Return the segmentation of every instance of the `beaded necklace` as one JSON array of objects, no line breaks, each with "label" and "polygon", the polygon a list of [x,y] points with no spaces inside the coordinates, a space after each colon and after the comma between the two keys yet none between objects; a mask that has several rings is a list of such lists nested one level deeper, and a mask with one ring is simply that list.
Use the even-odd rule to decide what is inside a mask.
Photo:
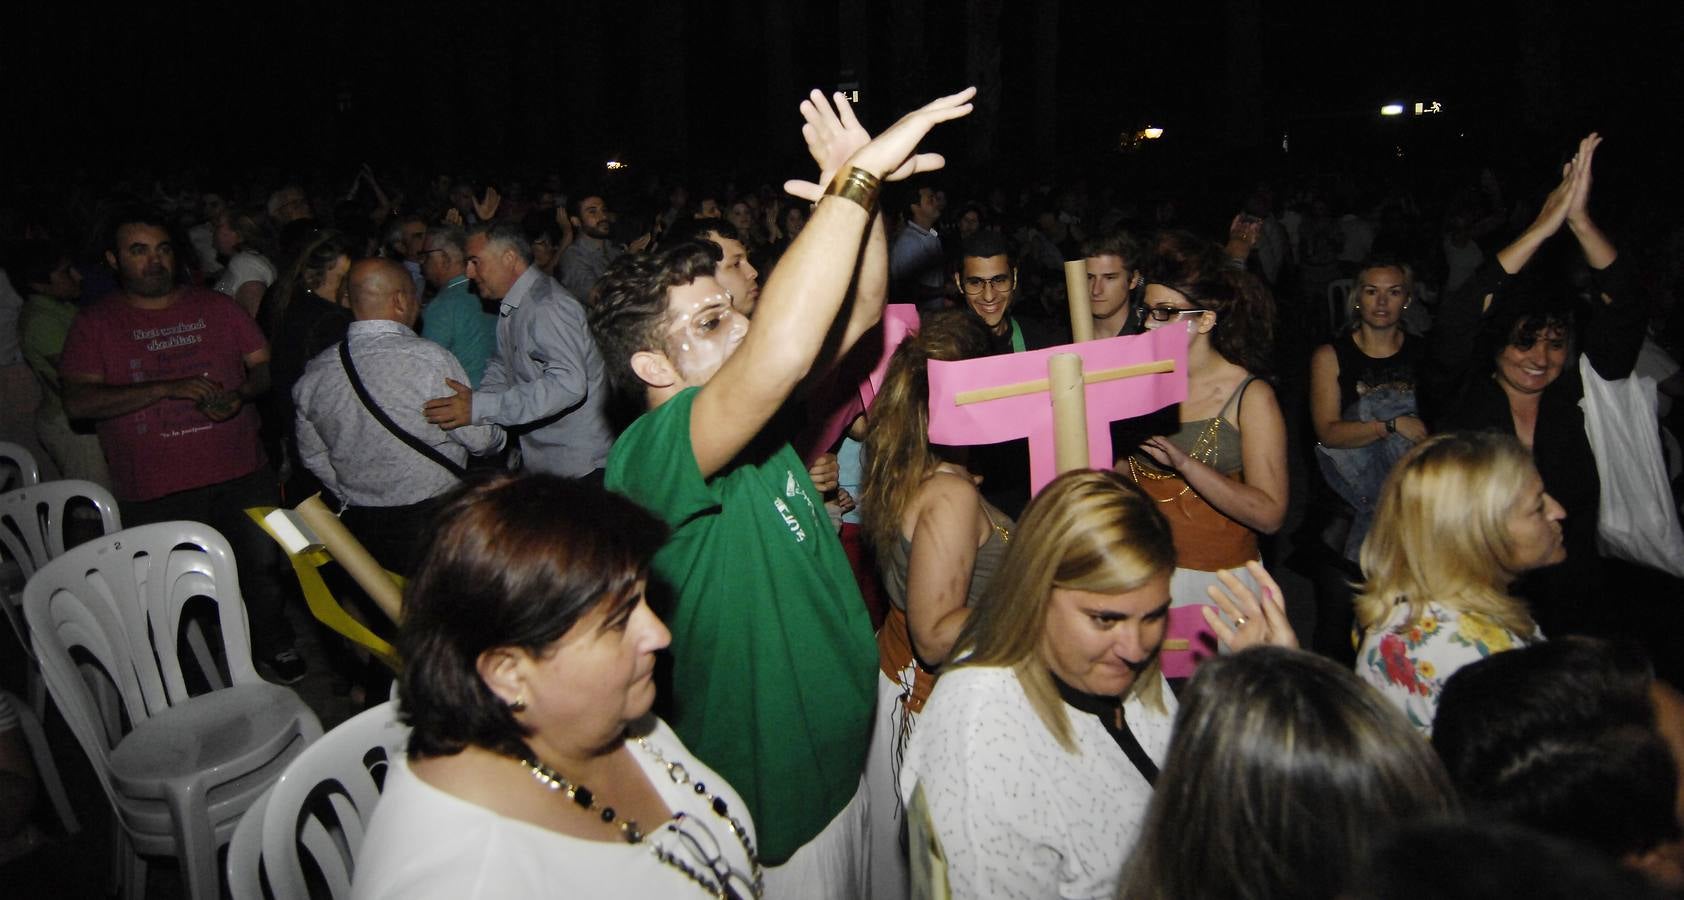
[{"label": "beaded necklace", "polygon": [[[682,763],[669,762],[658,749],[639,736],[634,742],[663,767],[675,785],[689,785],[696,794],[706,800],[711,810],[722,820],[741,845],[751,866],[752,876],[749,886],[753,898],[760,898],[763,893],[762,867],[748,832],[741,822],[730,814],[728,803],[722,796],[708,792],[702,781],[693,782]],[[604,823],[614,824],[618,816],[612,807],[598,805],[596,795],[584,785],[572,782],[535,758],[526,757],[516,760],[547,790],[563,792],[568,799],[590,812],[595,812]],[[715,880],[711,880],[664,847],[651,845],[652,854],[662,863],[678,870],[716,898],[723,900],[744,900],[743,896],[731,883],[732,868],[722,856],[707,864]],[[615,827],[627,844],[641,844],[645,836],[635,821],[621,818]],[[681,811],[664,828],[675,835],[684,836],[681,824],[692,817]]]}]

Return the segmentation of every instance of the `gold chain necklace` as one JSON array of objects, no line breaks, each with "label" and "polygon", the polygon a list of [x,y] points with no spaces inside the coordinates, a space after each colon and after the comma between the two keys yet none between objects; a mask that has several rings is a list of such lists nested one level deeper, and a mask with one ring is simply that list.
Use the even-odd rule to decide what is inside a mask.
[{"label": "gold chain necklace", "polygon": [[[1223,419],[1219,414],[1198,435],[1187,455],[1191,459],[1214,468],[1219,460],[1219,443],[1218,439]],[[1143,478],[1150,481],[1160,481],[1180,478],[1184,481],[1184,487],[1176,495],[1155,501],[1161,504],[1176,501],[1191,490],[1190,484],[1186,484],[1184,476],[1178,472],[1156,472],[1140,466],[1135,459],[1138,454],[1130,454],[1127,459],[1131,477],[1138,486]]]}]

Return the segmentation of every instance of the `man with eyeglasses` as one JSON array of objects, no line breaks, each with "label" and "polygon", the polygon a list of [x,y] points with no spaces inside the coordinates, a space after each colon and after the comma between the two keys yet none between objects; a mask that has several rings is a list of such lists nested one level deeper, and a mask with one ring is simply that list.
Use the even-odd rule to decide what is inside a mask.
[{"label": "man with eyeglasses", "polygon": [[997,231],[981,230],[972,235],[964,244],[959,271],[954,275],[968,310],[986,326],[990,335],[992,355],[1038,349],[1070,342],[1068,332],[1045,320],[1011,315],[1017,287],[1017,268],[1014,256],[1004,237]]},{"label": "man with eyeglasses", "polygon": [[[1040,319],[1015,317],[1011,314],[1017,285],[1017,267],[1011,250],[1001,233],[984,229],[973,234],[964,244],[959,269],[955,277],[969,313],[981,321],[990,337],[990,355],[1029,351],[1070,342],[1070,336],[1054,324]],[[970,469],[984,478],[980,490],[989,502],[1015,519],[1020,515],[1029,498],[1029,461],[1027,439],[972,448]]]},{"label": "man with eyeglasses", "polygon": [[422,322],[422,336],[444,347],[461,363],[468,377],[470,387],[478,387],[488,361],[497,349],[496,335],[497,319],[495,308],[487,310],[481,298],[472,292],[466,261],[465,236],[462,229],[451,226],[435,226],[427,230],[420,260],[422,274],[435,292],[433,299],[426,305]]}]

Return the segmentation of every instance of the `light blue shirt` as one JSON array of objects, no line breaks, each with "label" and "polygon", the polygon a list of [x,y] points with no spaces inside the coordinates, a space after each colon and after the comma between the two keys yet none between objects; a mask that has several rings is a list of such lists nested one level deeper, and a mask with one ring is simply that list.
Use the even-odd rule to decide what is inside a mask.
[{"label": "light blue shirt", "polygon": [[588,330],[583,306],[555,280],[529,265],[502,300],[497,328],[497,353],[490,359],[472,401],[472,421],[476,424],[498,424],[518,434],[523,470],[578,478],[604,467],[613,436],[605,412],[608,390],[604,363]]}]

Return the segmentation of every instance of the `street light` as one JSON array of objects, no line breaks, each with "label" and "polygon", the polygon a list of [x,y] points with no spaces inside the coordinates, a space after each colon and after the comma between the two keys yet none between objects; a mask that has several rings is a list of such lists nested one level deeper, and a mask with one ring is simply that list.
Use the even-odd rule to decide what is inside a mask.
[{"label": "street light", "polygon": [[1380,115],[1385,116],[1399,116],[1403,114],[1404,110],[1404,105],[1400,103],[1389,103],[1380,107]]},{"label": "street light", "polygon": [[1155,126],[1147,126],[1140,132],[1140,136],[1147,140],[1155,140],[1161,138],[1164,133],[1164,128]]}]

